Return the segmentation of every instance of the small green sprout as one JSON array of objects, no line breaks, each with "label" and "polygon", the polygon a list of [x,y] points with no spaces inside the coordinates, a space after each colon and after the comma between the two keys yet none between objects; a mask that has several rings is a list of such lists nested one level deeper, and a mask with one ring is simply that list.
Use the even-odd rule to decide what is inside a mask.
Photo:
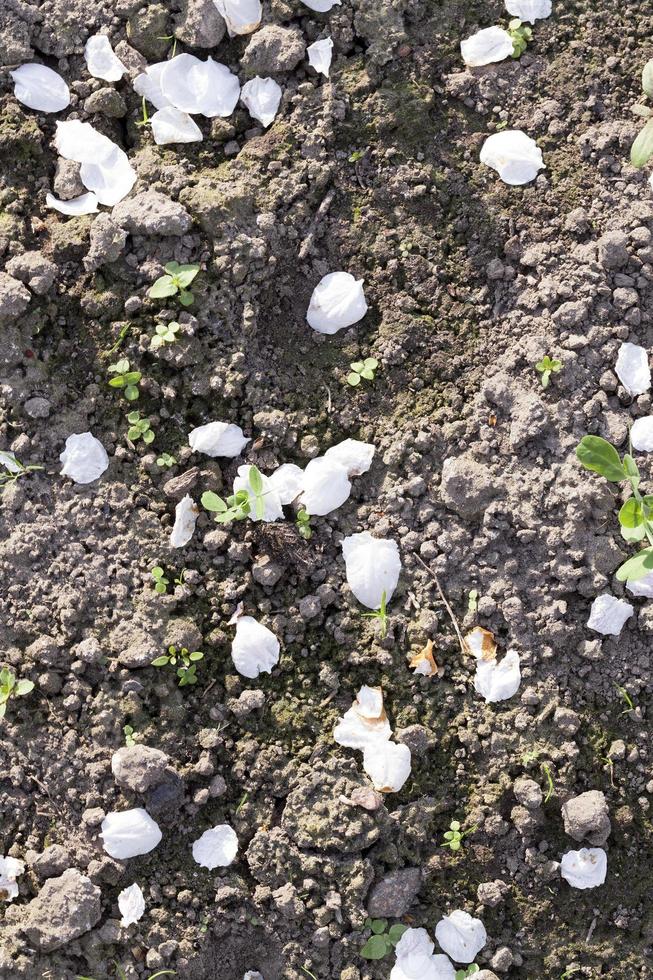
[{"label": "small green sprout", "polygon": [[313,979],[311,980],[318,980],[318,979],[309,969],[304,966],[300,966],[300,969],[309,977]]},{"label": "small green sprout", "polygon": [[462,840],[477,829],[477,825],[463,832],[460,831],[461,824],[455,820],[450,823],[450,830],[444,833],[444,838],[440,846],[449,848],[452,852],[456,852],[460,850],[462,846]]},{"label": "small green sprout", "polygon": [[150,341],[150,349],[155,350],[159,349],[167,344],[173,344],[177,339],[177,334],[180,329],[180,324],[174,321],[167,324],[161,323],[157,324],[155,334]]},{"label": "small green sprout", "polygon": [[147,445],[151,444],[155,438],[155,434],[151,427],[149,419],[142,417],[139,411],[132,411],[126,415],[127,421],[131,424],[127,432],[127,437],[132,443],[136,442],[140,439]]},{"label": "small green sprout", "polygon": [[4,489],[5,487],[32,472],[45,469],[42,465],[24,465],[17,459],[13,453],[5,451],[0,451],[0,489]]},{"label": "small green sprout", "polygon": [[158,467],[165,469],[170,468],[174,465],[176,465],[177,461],[175,457],[169,454],[164,452],[157,458],[156,463]]},{"label": "small green sprout", "polygon": [[476,613],[478,607],[478,603],[479,593],[477,589],[471,589],[468,595],[468,612],[472,614]]},{"label": "small green sprout", "polygon": [[199,651],[189,652],[184,646],[180,649],[173,645],[168,646],[168,653],[159,657],[152,661],[152,666],[159,667],[170,665],[176,666],[179,661],[182,664],[177,669],[176,673],[179,678],[179,687],[193,685],[197,682],[196,672],[197,668],[197,663],[204,658],[204,653]]},{"label": "small green sprout", "polygon": [[356,163],[362,159],[365,155],[365,151],[357,150],[353,152],[348,158],[348,162],[352,163]]},{"label": "small green sprout", "polygon": [[34,682],[24,679],[19,680],[10,668],[3,668],[0,672],[0,719],[4,718],[7,708],[8,703],[11,699],[24,696],[30,693],[35,687]]},{"label": "small green sprout", "polygon": [[127,400],[132,401],[137,400],[139,396],[139,392],[138,385],[142,377],[141,371],[130,371],[130,363],[128,359],[122,358],[113,364],[109,365],[107,370],[109,374],[116,375],[108,381],[108,385],[113,388],[123,389],[124,396]]},{"label": "small green sprout", "polygon": [[363,618],[379,619],[381,628],[380,632],[381,638],[385,638],[387,634],[388,617],[387,612],[386,592],[385,589],[382,593],[381,601],[379,609],[371,612],[361,614]]},{"label": "small green sprout", "polygon": [[162,40],[169,41],[173,41],[170,58],[174,58],[176,53],[177,45],[178,41],[177,37],[173,34],[170,35],[158,36],[157,35],[157,39]]},{"label": "small green sprout", "polygon": [[[147,980],[158,980],[159,977],[172,975],[177,976],[176,971],[165,969],[157,972],[144,979]],[[113,961],[116,968],[116,980],[127,980],[127,975],[117,962]],[[95,980],[95,978],[81,975],[77,975],[75,980]]]},{"label": "small green sprout", "polygon": [[560,372],[563,366],[562,360],[552,359],[547,355],[535,364],[535,370],[539,372],[541,376],[541,384],[543,388],[547,388],[550,382],[551,374]]},{"label": "small green sprout", "polygon": [[532,28],[522,24],[521,19],[515,18],[510,21],[508,27],[508,32],[513,42],[513,50],[511,56],[514,59],[519,59],[526,49],[532,38]]},{"label": "small green sprout", "polygon": [[147,108],[146,101],[145,97],[142,97],[142,115],[140,120],[136,121],[135,125],[139,128],[143,128],[151,124],[151,120],[148,113]]},{"label": "small green sprout", "polygon": [[134,731],[133,727],[129,725],[123,726],[123,731],[125,738],[125,745],[128,747],[132,747],[136,744],[136,740],[134,737]]},{"label": "small green sprout", "polygon": [[[633,166],[639,168],[645,166],[653,154],[653,109],[649,106],[637,104],[631,110],[637,115],[647,120],[643,128],[638,135],[632,145],[630,153],[630,159]],[[653,60],[649,60],[642,71],[642,88],[646,97],[653,98]]]},{"label": "small green sprout", "polygon": [[248,490],[244,489],[238,491],[224,500],[212,491],[207,491],[202,494],[201,501],[203,507],[207,510],[214,513],[216,522],[220,524],[227,524],[245,519],[251,512],[253,505],[256,518],[261,521],[265,510],[263,483],[263,477],[256,466],[250,466],[247,479],[252,491],[251,496]]},{"label": "small green sprout", "polygon": [[455,972],[455,980],[466,980],[470,977],[479,972],[480,972],[480,967],[476,964],[472,964],[465,968],[460,969]]},{"label": "small green sprout", "polygon": [[363,958],[371,960],[379,960],[386,956],[397,944],[408,927],[399,923],[394,924],[386,933],[388,923],[386,919],[374,919],[368,918],[365,922],[365,927],[371,930],[372,934],[362,948],[360,954]]},{"label": "small green sprout", "polygon": [[183,586],[185,581],[185,574],[186,570],[182,569],[178,577],[173,580],[175,585]]},{"label": "small green sprout", "polygon": [[194,295],[188,288],[200,270],[200,266],[195,264],[181,265],[175,261],[165,264],[165,274],[157,279],[148,292],[149,297],[155,299],[161,299],[177,295],[182,306],[191,306],[194,301]]},{"label": "small green sprout", "polygon": [[554,783],[550,767],[545,763],[541,763],[541,768],[544,773],[547,780],[547,792],[544,798],[544,804],[548,803],[554,792]]},{"label": "small green sprout", "polygon": [[627,690],[623,687],[615,684],[615,688],[619,693],[627,706],[626,709],[621,712],[621,715],[627,714],[631,711],[635,711],[635,705],[632,699]]},{"label": "small green sprout", "polygon": [[167,591],[167,587],[169,583],[169,579],[165,577],[164,569],[160,566],[154,566],[151,570],[151,576],[155,583],[154,587],[156,592],[159,594],[165,594]]},{"label": "small green sprout", "polygon": [[373,381],[375,377],[375,373],[379,365],[378,360],[372,357],[368,357],[363,360],[350,363],[351,372],[347,375],[346,380],[350,386],[355,387],[359,385],[363,379],[369,381]]},{"label": "small green sprout", "polygon": [[306,540],[310,540],[313,532],[310,526],[310,515],[304,508],[298,511],[296,519],[296,526],[300,536]]},{"label": "small green sprout", "polygon": [[246,791],[243,795],[238,804],[234,812],[234,816],[238,816],[242,809],[245,805],[249,797],[249,792]]}]

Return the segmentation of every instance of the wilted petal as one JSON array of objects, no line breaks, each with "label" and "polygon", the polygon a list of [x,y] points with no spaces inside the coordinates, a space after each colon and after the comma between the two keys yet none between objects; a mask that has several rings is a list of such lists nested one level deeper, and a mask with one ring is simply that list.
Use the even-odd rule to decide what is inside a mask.
[{"label": "wilted petal", "polygon": [[50,193],[46,193],[46,205],[51,208],[55,209],[63,214],[76,216],[94,213],[99,210],[97,196],[92,192],[88,192],[70,200],[60,200],[56,198]]},{"label": "wilted petal", "polygon": [[262,78],[257,76],[243,85],[240,95],[241,100],[253,118],[259,121],[265,127],[269,126],[276,116],[282,96],[282,89],[273,78]]},{"label": "wilted petal", "polygon": [[120,860],[148,853],[156,847],[162,838],[162,834],[157,824],[143,808],[134,808],[125,811],[108,813],[101,825],[101,833],[104,849],[111,857]]},{"label": "wilted petal", "polygon": [[398,792],[403,786],[411,773],[411,753],[407,745],[388,741],[379,741],[367,746],[364,751],[363,764],[365,771],[372,781],[375,789],[381,792]]},{"label": "wilted petal", "polygon": [[214,4],[225,21],[230,36],[243,35],[251,33],[256,30],[262,19],[262,8],[260,0],[213,0]]},{"label": "wilted petal", "polygon": [[259,517],[256,512],[254,491],[250,482],[250,465],[244,464],[239,467],[233,483],[233,494],[245,489],[249,495],[251,503],[251,508],[248,518],[253,521],[273,522],[284,517],[279,489],[286,490],[281,481],[280,488],[274,486],[270,478],[261,473],[262,485],[263,515]]},{"label": "wilted petal", "polygon": [[333,735],[335,741],[343,746],[361,750],[379,741],[388,741],[391,736],[391,728],[383,704],[383,696],[381,688],[374,688],[363,685],[352,705],[335,727]]},{"label": "wilted petal", "polygon": [[18,897],[19,891],[17,880],[25,871],[25,865],[23,861],[12,857],[6,857],[0,856],[0,900],[7,902],[11,902],[14,898]]},{"label": "wilted petal", "polygon": [[495,62],[499,62],[512,55],[514,44],[508,32],[496,25],[477,32],[462,42],[460,46],[462,57],[466,65],[472,67],[483,66]]},{"label": "wilted petal", "polygon": [[523,185],[535,179],[539,170],[544,167],[542,153],[535,141],[520,130],[507,130],[492,134],[485,141],[480,153],[480,161],[498,172],[502,181],[509,185]]},{"label": "wilted petal", "polygon": [[447,916],[443,917],[437,925],[435,931],[436,939],[441,947],[455,962],[464,963],[471,963],[487,942],[487,933],[481,920],[473,917],[463,910],[456,910]]},{"label": "wilted petal", "polygon": [[646,416],[635,420],[630,431],[631,442],[634,449],[645,452],[653,452],[653,416]]},{"label": "wilted petal", "polygon": [[651,375],[647,350],[640,346],[630,343],[623,343],[619,350],[615,367],[616,374],[624,387],[631,396],[642,394],[648,391],[651,385]]},{"label": "wilted petal", "polygon": [[211,457],[234,458],[240,455],[245,446],[251,440],[245,437],[240,426],[230,423],[214,421],[195,428],[189,433],[188,440],[190,446],[194,452],[200,452]]},{"label": "wilted petal", "polygon": [[325,451],[325,458],[332,459],[344,466],[349,477],[361,475],[369,471],[375,452],[375,445],[352,439],[347,439]]},{"label": "wilted petal", "polygon": [[307,323],[317,332],[330,335],[361,320],[365,315],[368,309],[363,290],[363,280],[357,280],[348,272],[336,272],[325,275],[312,293],[307,316]]},{"label": "wilted petal", "polygon": [[300,502],[310,515],[323,516],[330,513],[342,505],[348,498],[351,492],[351,485],[345,467],[338,462],[325,456],[311,460],[304,470]]},{"label": "wilted petal", "polygon": [[560,866],[561,876],[573,887],[579,889],[587,889],[596,887],[604,883],[607,872],[607,854],[603,848],[583,848],[577,851],[569,851],[563,855]]},{"label": "wilted petal", "polygon": [[172,106],[168,106],[156,111],[151,118],[152,130],[155,142],[159,145],[174,143],[188,143],[202,140],[203,136],[200,129],[188,114]]},{"label": "wilted petal", "polygon": [[236,669],[242,676],[252,679],[258,677],[260,673],[270,673],[272,669],[279,661],[280,649],[279,641],[272,631],[252,617],[248,616],[241,616],[237,621],[236,632],[231,649],[231,657]]},{"label": "wilted petal", "polygon": [[189,495],[185,495],[176,506],[175,513],[175,521],[170,538],[170,546],[174,548],[183,547],[192,539],[199,511],[192,499]]},{"label": "wilted petal", "polygon": [[347,580],[354,595],[361,603],[371,609],[380,609],[384,591],[387,603],[390,601],[396,587],[401,569],[401,561],[397,544],[391,539],[374,538],[368,531],[347,536],[341,543],[346,567]]},{"label": "wilted petal", "polygon": [[521,679],[519,654],[515,651],[509,651],[501,661],[490,661],[478,660],[474,681],[475,690],[488,702],[494,702],[506,700],[512,697],[519,688]]},{"label": "wilted petal", "polygon": [[593,601],[587,626],[597,632],[606,635],[619,635],[626,621],[634,612],[634,608],[630,603],[606,593],[599,596]]},{"label": "wilted petal", "polygon": [[430,677],[436,676],[438,671],[437,665],[434,658],[433,651],[433,641],[429,639],[425,647],[411,658],[409,665],[414,671],[415,674]]},{"label": "wilted petal", "polygon": [[25,64],[9,72],[15,84],[14,95],[22,104],[37,111],[48,112],[57,112],[67,108],[70,103],[70,94],[68,86],[62,77],[47,66],[35,63]]},{"label": "wilted petal", "polygon": [[333,42],[330,37],[316,41],[307,47],[307,52],[309,64],[316,72],[321,73],[328,78],[332,59],[333,47]]},{"label": "wilted petal", "polygon": [[118,906],[122,916],[120,923],[121,927],[126,928],[140,920],[145,911],[145,902],[143,892],[138,884],[136,882],[119,893],[118,900]]},{"label": "wilted petal", "polygon": [[109,464],[108,456],[101,442],[89,432],[74,434],[66,438],[65,449],[60,455],[60,461],[64,464],[60,472],[62,476],[67,476],[78,484],[87,484],[95,481],[105,472]]},{"label": "wilted petal", "polygon": [[533,23],[538,19],[544,19],[550,17],[552,10],[552,0],[505,0],[506,9],[508,13],[526,23]]},{"label": "wilted petal", "polygon": [[422,928],[409,928],[404,932],[395,949],[396,961],[390,975],[390,980],[449,980],[455,980],[455,970],[446,956],[433,953],[434,945],[426,930]]},{"label": "wilted petal", "polygon": [[204,832],[192,845],[192,851],[193,857],[197,864],[210,870],[220,867],[227,867],[234,861],[238,848],[238,838],[233,829],[227,824],[220,824]]},{"label": "wilted petal", "polygon": [[497,645],[491,632],[479,626],[475,626],[464,638],[465,645],[469,652],[477,659],[481,660],[492,661],[496,659],[496,655]]},{"label": "wilted petal", "polygon": [[294,501],[301,491],[304,478],[304,472],[298,465],[288,463],[280,465],[268,478],[270,485],[278,495],[280,501],[283,506],[289,505]]},{"label": "wilted petal", "polygon": [[174,107],[187,113],[203,115],[210,118],[218,116],[225,117],[232,113],[240,97],[240,84],[238,78],[226,66],[214,61],[210,56],[204,62],[192,55],[184,53],[177,56],[165,63],[160,76],[160,84],[163,95]]},{"label": "wilted petal", "polygon": [[127,68],[114,53],[108,36],[98,34],[92,36],[87,40],[84,51],[84,55],[89,73],[94,77],[112,82],[119,81],[124,73],[127,72]]}]

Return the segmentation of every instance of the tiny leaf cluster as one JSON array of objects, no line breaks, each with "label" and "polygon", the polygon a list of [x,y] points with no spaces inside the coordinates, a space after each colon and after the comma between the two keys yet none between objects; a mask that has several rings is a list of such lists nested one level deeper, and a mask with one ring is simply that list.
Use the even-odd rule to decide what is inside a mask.
[{"label": "tiny leaf cluster", "polygon": [[361,950],[361,956],[366,959],[379,960],[386,956],[397,944],[408,927],[398,923],[392,926],[387,931],[388,923],[386,919],[375,919],[367,918],[364,925],[371,930],[372,934]]},{"label": "tiny leaf cluster", "polygon": [[192,305],[194,301],[194,295],[188,288],[198,274],[200,267],[196,264],[189,264],[181,265],[175,261],[165,264],[165,274],[157,279],[148,291],[148,297],[155,299],[160,299],[177,296],[182,306],[186,307]]}]

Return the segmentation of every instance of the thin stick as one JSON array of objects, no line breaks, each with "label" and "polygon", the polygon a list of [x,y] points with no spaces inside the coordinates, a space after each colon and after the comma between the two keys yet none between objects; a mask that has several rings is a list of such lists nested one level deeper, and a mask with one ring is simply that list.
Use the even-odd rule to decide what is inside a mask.
[{"label": "thin stick", "polygon": [[444,593],[437,576],[427,564],[423,560],[420,555],[416,554],[414,556],[417,560],[424,568],[432,578],[435,583],[441,599],[449,615],[452,622],[462,651],[464,655],[468,655],[469,652],[466,646],[456,617]]},{"label": "thin stick", "polygon": [[298,257],[301,261],[306,258],[312,246],[317,228],[321,220],[326,214],[329,209],[334,197],[336,193],[335,187],[331,187],[327,192],[316,212],[312,221],[307,235],[300,248]]}]

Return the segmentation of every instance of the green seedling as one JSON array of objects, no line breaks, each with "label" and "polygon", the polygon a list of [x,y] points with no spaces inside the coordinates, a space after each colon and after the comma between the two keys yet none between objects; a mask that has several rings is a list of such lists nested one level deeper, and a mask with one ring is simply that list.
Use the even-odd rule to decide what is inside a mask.
[{"label": "green seedling", "polygon": [[175,457],[169,454],[164,452],[157,458],[156,463],[160,468],[166,469],[170,468],[174,465],[176,465],[177,461]]},{"label": "green seedling", "polygon": [[165,264],[165,274],[157,279],[148,292],[149,297],[155,299],[161,299],[177,295],[182,306],[191,306],[194,301],[194,295],[188,288],[195,278],[199,271],[199,265],[193,264],[181,265],[175,261]]},{"label": "green seedling", "polygon": [[179,678],[179,687],[193,685],[197,682],[196,672],[197,668],[197,663],[204,658],[204,653],[199,651],[189,652],[184,646],[180,649],[173,645],[168,646],[168,653],[159,657],[152,661],[152,666],[159,667],[170,665],[174,667],[179,663],[176,673]]},{"label": "green seedling", "polygon": [[353,152],[348,158],[348,162],[352,163],[356,163],[360,161],[365,155],[365,151],[357,150]]},{"label": "green seedling", "polygon": [[149,419],[142,417],[139,411],[132,411],[125,416],[130,424],[127,434],[127,438],[133,443],[141,439],[147,445],[151,444],[155,438],[155,434],[150,425]]},{"label": "green seedling", "polygon": [[312,536],[312,530],[310,526],[310,515],[304,508],[298,511],[296,519],[296,526],[301,537],[308,541]]},{"label": "green seedling", "polygon": [[539,372],[541,376],[540,378],[542,387],[547,388],[550,382],[551,375],[560,372],[563,366],[562,360],[552,359],[547,355],[535,364],[535,370]]},{"label": "green seedling", "polygon": [[361,614],[363,618],[367,618],[378,619],[380,622],[380,632],[381,638],[385,638],[387,634],[388,617],[387,612],[386,592],[385,589],[382,593],[380,608],[371,612]]},{"label": "green seedling", "polygon": [[533,36],[531,28],[523,24],[521,20],[516,18],[511,20],[508,25],[508,32],[513,42],[513,49],[511,57],[518,60],[527,48]]},{"label": "green seedling", "polygon": [[178,577],[173,580],[175,585],[183,586],[185,581],[185,569],[182,569]]},{"label": "green seedling", "polygon": [[599,474],[610,482],[617,483],[628,482],[633,495],[621,506],[618,517],[623,538],[629,542],[641,542],[646,538],[648,545],[617,568],[616,579],[621,582],[638,580],[653,570],[653,496],[649,495],[642,496],[639,491],[641,476],[638,468],[630,452],[624,455],[622,460],[614,446],[599,436],[584,436],[576,450],[576,455],[586,469]]},{"label": "green seedling", "polygon": [[234,816],[238,816],[242,809],[245,805],[249,797],[249,792],[245,792],[239,802],[234,812]]},{"label": "green seedling", "polygon": [[468,595],[468,613],[475,614],[478,608],[478,603],[479,593],[477,589],[471,589]]},{"label": "green seedling", "polygon": [[[647,121],[633,143],[630,152],[630,159],[633,166],[640,168],[646,165],[653,154],[653,107],[637,103],[632,109],[635,114]],[[642,87],[644,95],[649,99],[653,98],[653,60],[649,60],[642,71]]]},{"label": "green seedling", "polygon": [[176,52],[178,40],[174,34],[170,34],[172,35],[158,36],[157,39],[168,41],[173,41],[171,51],[169,57],[174,59]]},{"label": "green seedling", "polygon": [[122,389],[125,397],[129,401],[137,400],[139,396],[139,390],[138,385],[142,377],[141,371],[130,371],[130,363],[128,359],[123,358],[108,366],[108,373],[115,375],[108,382],[109,387]]},{"label": "green seedling", "polygon": [[300,966],[300,969],[309,977],[313,979],[311,980],[318,980],[318,978],[307,968],[303,966]]},{"label": "green seedling", "polygon": [[142,97],[142,115],[140,120],[136,121],[135,125],[140,128],[143,128],[151,124],[151,120],[148,113],[147,108],[146,101],[145,97]]},{"label": "green seedling", "polygon": [[248,473],[248,481],[252,491],[251,495],[247,489],[238,490],[235,494],[224,499],[211,491],[207,491],[202,494],[201,501],[203,507],[216,515],[215,519],[218,524],[227,524],[245,519],[252,511],[252,506],[257,519],[261,521],[265,510],[263,484],[262,475],[256,466],[250,466]]},{"label": "green seedling", "polygon": [[134,731],[133,727],[129,725],[123,726],[123,731],[125,739],[125,745],[128,747],[132,747],[136,744],[136,740],[134,737]]},{"label": "green seedling", "polygon": [[164,569],[160,566],[154,566],[151,570],[151,574],[154,584],[155,591],[159,594],[163,594],[167,593],[167,587],[169,584],[169,579],[165,577]]},{"label": "green seedling", "polygon": [[26,679],[19,680],[10,668],[3,668],[0,672],[0,719],[4,718],[8,704],[11,699],[25,696],[31,692],[35,687],[34,682]]},{"label": "green seedling", "polygon": [[11,453],[4,451],[0,451],[0,490],[30,473],[44,469],[43,465],[24,465]]},{"label": "green seedling", "polygon": [[635,711],[635,705],[627,690],[623,687],[615,684],[616,689],[619,693],[627,706],[626,709],[621,712],[621,715],[627,714],[631,711]]},{"label": "green seedling", "polygon": [[460,969],[455,972],[455,980],[466,980],[470,977],[479,972],[480,972],[480,968],[477,964],[472,964],[465,968]]},{"label": "green seedling", "polygon": [[[163,976],[177,975],[175,970],[163,969],[149,976],[144,980],[155,980]],[[116,980],[128,980],[127,975],[117,962],[113,961],[116,968]],[[76,980],[95,980],[95,978],[86,976],[77,975]]]},{"label": "green seedling", "polygon": [[554,792],[554,783],[550,767],[545,763],[541,763],[541,768],[545,775],[547,782],[547,791],[544,798],[544,804],[548,803]]},{"label": "green seedling", "polygon": [[368,918],[365,922],[365,927],[371,930],[372,934],[361,950],[361,956],[366,959],[379,960],[386,956],[397,944],[408,927],[399,923],[393,925],[387,931],[388,923],[386,919],[374,919]]},{"label": "green seedling", "polygon": [[350,386],[355,387],[359,385],[363,379],[369,381],[373,381],[375,377],[375,373],[379,365],[378,360],[372,357],[368,357],[361,361],[351,362],[350,366],[351,372],[347,375],[346,380]]},{"label": "green seedling", "polygon": [[444,838],[440,846],[449,848],[452,852],[456,852],[460,850],[462,846],[462,840],[477,829],[477,825],[461,833],[461,824],[455,820],[450,823],[450,830],[444,833]]},{"label": "green seedling", "polygon": [[578,973],[580,967],[574,964],[566,968],[564,973],[560,976],[560,980],[567,980]]},{"label": "green seedling", "polygon": [[156,325],[155,334],[150,341],[150,350],[158,350],[167,344],[173,344],[177,339],[177,334],[180,329],[180,324],[174,321],[168,324],[160,323]]}]

